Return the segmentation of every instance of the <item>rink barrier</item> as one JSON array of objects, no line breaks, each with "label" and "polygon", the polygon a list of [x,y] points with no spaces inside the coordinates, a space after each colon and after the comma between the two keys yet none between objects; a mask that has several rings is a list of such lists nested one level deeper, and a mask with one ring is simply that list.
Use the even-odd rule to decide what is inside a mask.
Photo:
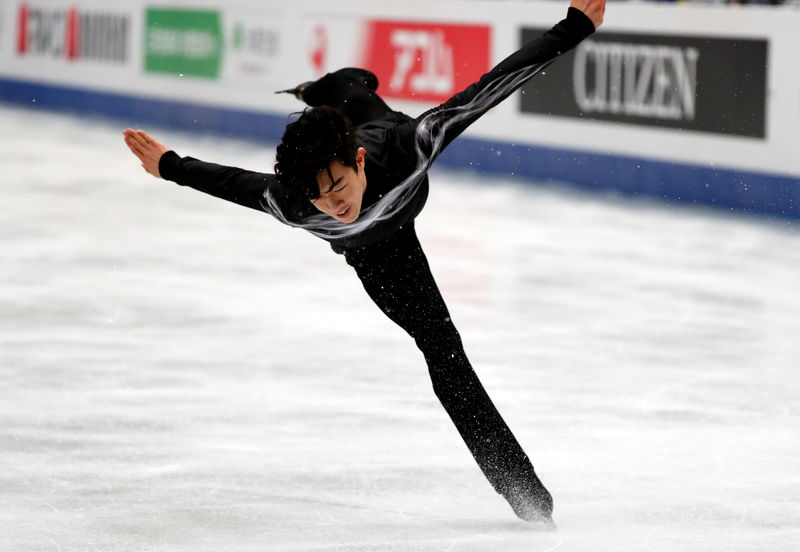
[{"label": "rink barrier", "polygon": [[[139,0],[113,4],[96,0],[0,0],[0,102],[114,118],[124,125],[182,129],[275,143],[291,112],[301,109],[294,97],[271,93],[347,65],[373,69],[382,84],[378,91],[395,109],[419,114],[447,98],[564,15],[565,3],[531,0],[437,0],[435,9],[420,9],[423,3],[368,0],[334,3],[323,0],[298,0],[280,5],[239,0],[172,0],[167,4]],[[800,158],[795,149],[800,140],[800,76],[795,69],[800,12],[767,7],[671,6],[631,2],[613,4],[602,29],[480,120],[447,149],[439,164],[517,179],[561,183],[628,196],[647,196],[800,220]]]},{"label": "rink barrier", "polygon": [[252,111],[221,108],[199,104],[133,96],[127,96],[77,88],[10,80],[0,78],[0,100],[29,108],[59,111],[112,118],[130,126],[138,126],[142,123],[190,131],[210,132],[230,137],[259,140],[274,143],[280,138],[283,128],[288,121],[287,117]]},{"label": "rink barrier", "polygon": [[[756,172],[727,169],[538,146],[516,144],[462,137],[450,145],[437,161],[438,165],[513,178],[547,181],[597,192],[612,192],[624,196],[653,197],[681,203],[695,204],[741,213],[800,220],[800,179]],[[120,121],[121,125],[138,127],[151,125],[257,141],[274,145],[279,139],[288,120],[286,115],[216,107],[199,104],[121,95],[68,87],[4,79],[0,79],[0,101],[35,109],[53,110],[100,116]],[[263,167],[264,172],[270,172],[272,167]]]},{"label": "rink barrier", "polygon": [[678,203],[690,204],[742,214],[761,215],[784,219],[800,220],[800,179],[758,172],[708,167],[615,155],[608,155],[547,147],[497,143],[459,137],[437,161],[453,167],[470,166],[478,172],[524,177],[539,182],[544,181],[567,185],[594,192],[608,192],[627,197],[651,197]]}]

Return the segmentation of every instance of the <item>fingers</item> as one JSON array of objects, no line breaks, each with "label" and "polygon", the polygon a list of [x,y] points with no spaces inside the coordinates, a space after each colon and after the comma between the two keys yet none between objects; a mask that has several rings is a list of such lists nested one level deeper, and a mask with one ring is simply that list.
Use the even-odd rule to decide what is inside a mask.
[{"label": "fingers", "polygon": [[604,15],[606,6],[606,2],[607,1],[603,0],[597,3],[596,11],[596,15],[594,21],[596,29],[601,25],[604,19]]},{"label": "fingers", "polygon": [[159,162],[163,154],[169,150],[165,145],[151,137],[148,133],[142,130],[136,130],[128,128],[123,131],[124,141],[134,155],[140,160],[141,164],[145,171],[154,176],[160,178],[158,168]]},{"label": "fingers", "polygon": [[139,137],[145,140],[145,142],[149,144],[155,142],[155,141],[146,131],[142,130],[138,130],[137,133]]},{"label": "fingers", "polygon": [[146,132],[139,130],[126,129],[123,134],[125,135],[126,141],[135,145],[141,150],[146,150],[149,145],[153,143],[153,139]]},{"label": "fingers", "polygon": [[140,130],[135,130],[128,128],[123,133],[126,144],[129,148],[139,159],[143,161],[147,158],[160,156],[166,148],[163,144],[153,139],[147,132]]},{"label": "fingers", "polygon": [[156,142],[148,133],[142,130],[136,130],[128,128],[123,131],[123,134],[126,138],[144,145]]},{"label": "fingers", "polygon": [[128,134],[125,134],[125,143],[134,154],[141,160],[143,160],[145,153],[139,142],[134,138]]}]

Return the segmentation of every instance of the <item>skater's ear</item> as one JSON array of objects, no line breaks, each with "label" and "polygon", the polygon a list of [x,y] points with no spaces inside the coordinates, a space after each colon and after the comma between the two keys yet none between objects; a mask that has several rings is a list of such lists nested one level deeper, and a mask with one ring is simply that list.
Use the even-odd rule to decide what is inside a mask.
[{"label": "skater's ear", "polygon": [[361,147],[360,146],[357,150],[356,155],[356,164],[359,169],[363,169],[365,160],[366,152],[365,148]]}]

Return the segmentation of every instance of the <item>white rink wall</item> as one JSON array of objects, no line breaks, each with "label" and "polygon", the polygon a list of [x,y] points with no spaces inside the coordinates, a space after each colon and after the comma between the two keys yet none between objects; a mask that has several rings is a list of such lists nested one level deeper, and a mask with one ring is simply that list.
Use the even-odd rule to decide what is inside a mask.
[{"label": "white rink wall", "polygon": [[[392,106],[415,115],[463,88],[529,38],[564,17],[566,2],[355,1],[336,4],[315,0],[257,2],[173,1],[167,4],[133,0],[127,3],[0,0],[0,101],[47,109],[63,109],[114,116],[134,125],[159,124],[271,141],[278,139],[289,114],[303,107],[293,97],[272,93],[344,66],[361,65],[379,74],[380,92]],[[785,8],[674,6],[612,3],[602,30],[482,119],[448,151],[442,162],[507,175],[568,182],[592,189],[608,189],[623,194],[646,195],[796,219],[800,216],[800,158],[795,151],[800,139],[800,73],[797,69],[799,11]]]}]

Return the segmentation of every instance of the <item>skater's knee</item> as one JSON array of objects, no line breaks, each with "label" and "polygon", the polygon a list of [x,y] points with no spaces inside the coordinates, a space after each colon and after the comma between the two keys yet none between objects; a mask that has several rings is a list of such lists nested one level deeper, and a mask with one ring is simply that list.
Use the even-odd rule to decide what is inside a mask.
[{"label": "skater's knee", "polygon": [[462,347],[460,335],[450,319],[448,315],[426,318],[424,313],[415,313],[413,320],[409,325],[409,332],[415,340],[418,347],[424,353],[435,353],[439,351],[446,351],[450,349]]},{"label": "skater's knee", "polygon": [[462,358],[465,358],[463,346],[459,335],[455,332],[449,332],[432,330],[414,336],[417,346],[424,355],[428,364],[447,365],[460,363]]}]

